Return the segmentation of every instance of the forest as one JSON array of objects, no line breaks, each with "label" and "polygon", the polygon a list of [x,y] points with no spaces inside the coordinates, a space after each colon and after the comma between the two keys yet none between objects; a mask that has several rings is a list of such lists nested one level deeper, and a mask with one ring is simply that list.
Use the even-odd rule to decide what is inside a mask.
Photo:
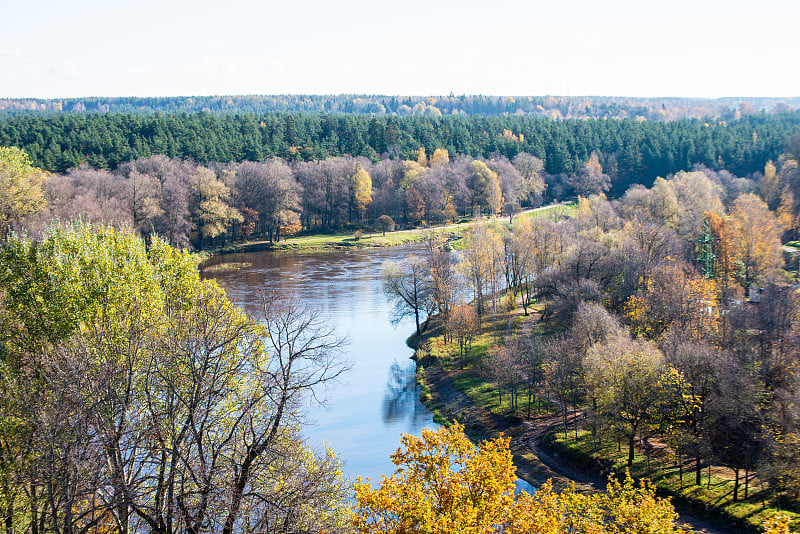
[{"label": "forest", "polygon": [[[384,267],[384,284],[399,314],[421,316],[417,332],[420,379],[443,372],[478,405],[513,422],[503,429],[515,436],[515,425],[560,413],[562,438],[554,437],[559,452],[591,465],[634,470],[638,476],[653,477],[661,489],[701,506],[713,506],[738,528],[753,529],[778,508],[800,515],[800,351],[800,299],[797,282],[797,247],[782,245],[787,237],[796,235],[799,210],[793,204],[800,178],[800,137],[795,137],[776,167],[769,167],[753,191],[745,192],[705,171],[691,171],[657,179],[650,188],[637,184],[615,201],[599,193],[580,197],[574,217],[518,217],[512,226],[495,223],[474,226],[461,238],[459,255],[450,254],[434,234],[423,254]],[[465,426],[483,424],[453,413]],[[422,397],[432,400],[426,385]]]},{"label": "forest", "polygon": [[[508,441],[487,441],[481,457],[456,430],[405,438],[393,459],[410,477],[384,480],[376,491],[359,481],[355,508],[343,501],[349,491],[333,451],[312,452],[301,437],[300,399],[346,371],[342,340],[306,304],[281,295],[263,294],[252,318],[233,305],[215,282],[201,280],[189,251],[254,238],[274,240],[299,232],[420,227],[468,217],[481,221],[464,232],[455,255],[442,235],[430,234],[424,253],[384,268],[382,279],[399,315],[416,315],[417,335],[430,335],[419,354],[421,382],[432,367],[468,377],[481,391],[465,391],[500,413],[525,420],[547,410],[562,417],[563,443],[581,443],[593,451],[624,451],[624,467],[635,468],[651,442],[670,452],[670,469],[682,488],[702,489],[704,471],[727,470],[731,502],[752,505],[745,522],[769,524],[772,532],[788,532],[785,518],[800,514],[800,379],[796,241],[800,230],[800,142],[797,113],[745,115],[730,122],[549,121],[529,117],[393,118],[321,115],[21,115],[0,121],[0,180],[0,374],[5,392],[0,407],[0,526],[6,533],[209,532],[407,532],[408,525],[430,520],[432,533],[478,524],[486,531],[529,532],[537,521],[549,521],[550,532],[597,532],[598,525],[639,524],[637,532],[673,532],[673,512],[650,489],[612,481],[607,491],[591,498],[544,489],[533,497],[511,497]],[[458,457],[493,483],[479,494],[442,492],[424,464],[431,451]],[[515,217],[522,208],[577,197],[574,216]],[[403,508],[404,502],[432,503],[431,490],[445,513]],[[446,473],[470,489],[468,468]],[[513,216],[507,225],[491,221],[500,213]],[[503,525],[488,509],[508,511]],[[776,510],[788,513],[772,524]]]},{"label": "forest", "polygon": [[15,146],[28,152],[35,166],[54,173],[85,165],[112,170],[126,162],[158,154],[200,163],[254,161],[277,156],[290,161],[322,160],[330,156],[363,156],[375,162],[381,159],[414,159],[421,147],[431,154],[437,149],[446,149],[452,159],[462,155],[486,159],[498,154],[510,159],[525,151],[542,160],[549,174],[574,173],[596,151],[612,180],[613,192],[619,196],[634,182],[650,186],[655,177],[690,169],[695,163],[743,176],[762,170],[767,160],[776,160],[800,124],[800,111],[774,114],[748,114],[732,120],[679,120],[668,122],[625,120],[555,120],[525,116],[429,117],[373,117],[365,115],[297,114],[292,113],[217,115],[202,113],[179,113],[159,115],[97,114],[29,115],[0,119],[0,146]]},{"label": "forest", "polygon": [[[0,144],[10,145],[5,154],[27,170],[18,174],[40,193],[30,196],[39,216],[25,219],[33,229],[54,218],[127,223],[143,236],[156,232],[175,246],[201,248],[220,246],[232,240],[264,238],[272,240],[297,232],[374,229],[382,215],[405,227],[440,223],[476,213],[507,213],[549,201],[603,193],[617,199],[634,186],[652,186],[657,178],[697,169],[728,188],[732,197],[759,189],[762,177],[784,171],[780,158],[793,131],[800,127],[798,112],[773,115],[748,115],[732,123],[547,120],[512,117],[379,119],[374,117],[295,115],[248,116],[178,115],[157,116],[105,115],[67,115],[55,117],[20,117],[0,122]],[[1,232],[18,227],[27,209],[6,199]],[[781,188],[773,183],[769,201],[772,209],[779,208]]]},{"label": "forest", "polygon": [[436,117],[447,115],[473,116],[478,115],[528,115],[552,118],[597,118],[663,120],[711,118],[725,120],[732,120],[744,114],[763,112],[773,113],[797,109],[800,99],[759,97],[706,99],[698,98],[647,98],[576,96],[516,96],[452,95],[445,96],[327,95],[238,95],[167,97],[90,97],[57,99],[9,98],[0,100],[0,113],[9,114],[114,113],[146,114],[150,113],[205,112],[218,114],[265,113],[275,112],[386,115],[406,116],[421,115]]}]

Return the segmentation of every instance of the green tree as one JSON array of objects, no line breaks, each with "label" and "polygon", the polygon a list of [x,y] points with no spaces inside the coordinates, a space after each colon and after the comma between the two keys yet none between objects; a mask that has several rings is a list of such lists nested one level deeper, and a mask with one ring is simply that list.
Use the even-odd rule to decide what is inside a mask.
[{"label": "green tree", "polygon": [[633,340],[623,336],[618,336],[605,342],[594,345],[587,352],[585,364],[586,372],[593,376],[597,390],[598,407],[608,419],[617,423],[628,444],[628,468],[633,464],[635,438],[653,416],[653,407],[663,393],[659,378],[663,362],[663,355],[653,344],[641,338]]},{"label": "green tree", "polygon": [[297,532],[312,523],[333,530],[345,520],[341,503],[344,489],[335,457],[310,453],[298,435],[296,418],[300,395],[338,375],[344,369],[337,358],[342,341],[318,317],[293,301],[265,295],[258,321],[250,319],[230,302],[214,281],[201,281],[193,260],[156,237],[147,245],[130,230],[67,225],[52,227],[40,242],[11,238],[0,251],[0,351],[0,377],[7,393],[0,402],[0,425],[15,432],[4,433],[0,476],[24,489],[2,503],[16,525],[37,524],[45,530],[81,534],[101,528],[127,534],[139,525],[155,532],[208,532],[211,521],[219,521],[223,531]]}]

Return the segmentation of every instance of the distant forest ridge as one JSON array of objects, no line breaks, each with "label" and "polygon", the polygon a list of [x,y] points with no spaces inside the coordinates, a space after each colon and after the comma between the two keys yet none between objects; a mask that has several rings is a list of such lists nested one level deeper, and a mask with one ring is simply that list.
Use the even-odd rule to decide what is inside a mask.
[{"label": "distant forest ridge", "polygon": [[231,95],[163,97],[90,97],[51,99],[19,98],[0,99],[0,114],[77,112],[82,113],[147,113],[202,112],[227,114],[284,112],[364,114],[382,116],[430,116],[455,115],[466,116],[487,115],[491,116],[516,115],[555,118],[605,118],[667,121],[680,119],[705,118],[724,120],[735,120],[743,115],[762,112],[779,113],[800,108],[800,97],[730,97],[714,99],[675,97],[649,98],[586,96],[497,96],[475,95],[419,96],[359,95],[346,94],[342,95]]},{"label": "distant forest ridge", "polygon": [[429,117],[425,116],[400,117],[298,113],[240,114],[170,113],[164,114],[70,113],[51,115],[24,115],[0,117],[0,146],[16,146],[26,151],[36,166],[49,171],[63,172],[86,163],[96,168],[115,169],[121,164],[160,153],[171,158],[190,159],[198,163],[256,161],[277,157],[290,161],[313,161],[339,156],[362,156],[374,162],[383,159],[417,160],[421,151],[431,154],[437,149],[446,150],[450,157],[490,158],[502,155],[510,160],[522,152],[540,158],[547,174],[575,174],[595,151],[603,167],[613,179],[612,195],[620,195],[633,183],[650,185],[655,178],[702,165],[714,170],[725,170],[742,177],[761,171],[768,160],[776,161],[793,135],[800,131],[800,111],[782,113],[743,115],[739,120],[697,120],[655,121],[584,119],[553,120],[526,116]]}]

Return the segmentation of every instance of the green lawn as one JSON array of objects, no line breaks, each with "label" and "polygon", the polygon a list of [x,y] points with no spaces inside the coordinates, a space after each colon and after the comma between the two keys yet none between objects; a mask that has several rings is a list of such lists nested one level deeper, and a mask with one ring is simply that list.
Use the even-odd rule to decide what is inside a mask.
[{"label": "green lawn", "polygon": [[[695,477],[691,462],[685,462],[682,481],[676,459],[666,449],[656,448],[649,457],[638,448],[630,474],[636,478],[648,478],[661,490],[712,518],[716,516],[748,530],[759,531],[764,521],[780,510],[775,503],[770,501],[765,488],[751,474],[748,498],[744,498],[743,472],[740,478],[739,501],[733,502],[733,471],[717,466],[712,467],[710,476],[707,468],[703,468],[701,486],[694,485]],[[580,429],[577,441],[572,431],[567,438],[559,429],[550,436],[552,448],[564,456],[572,458],[573,462],[583,467],[599,469],[624,474],[627,463],[627,449],[625,445],[619,447],[616,441],[607,438],[599,443],[588,430]],[[789,511],[782,509],[792,518],[794,531],[800,527],[800,510]]]}]

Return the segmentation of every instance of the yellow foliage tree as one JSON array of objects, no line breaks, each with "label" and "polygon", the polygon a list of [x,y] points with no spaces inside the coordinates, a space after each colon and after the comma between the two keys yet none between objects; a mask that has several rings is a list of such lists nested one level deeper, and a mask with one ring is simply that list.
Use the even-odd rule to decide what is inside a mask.
[{"label": "yellow foliage tree", "polygon": [[361,214],[362,222],[367,208],[372,201],[372,181],[368,172],[359,165],[353,177],[353,191],[356,209]]},{"label": "yellow foliage tree", "polygon": [[424,167],[428,166],[428,159],[426,155],[426,151],[424,147],[420,147],[420,148],[417,152],[417,158],[416,162],[421,166]]},{"label": "yellow foliage tree", "polygon": [[449,154],[447,150],[441,148],[437,148],[434,152],[429,161],[430,167],[433,168],[439,168],[448,165],[449,161]]},{"label": "yellow foliage tree", "polygon": [[652,487],[646,484],[636,485],[629,477],[622,483],[611,480],[605,493],[582,495],[573,488],[561,493],[555,492],[548,481],[532,495],[524,492],[514,496],[515,471],[509,446],[509,438],[503,437],[485,441],[476,448],[464,435],[462,426],[457,423],[450,428],[433,431],[423,430],[421,438],[406,435],[401,438],[401,448],[391,456],[398,469],[391,477],[384,476],[377,490],[360,479],[355,486],[354,525],[359,532],[373,534],[397,534],[415,532],[430,534],[487,534],[499,532],[510,534],[622,533],[669,534],[679,532],[673,524],[677,516],[668,500],[656,498]]},{"label": "yellow foliage tree", "polygon": [[43,207],[45,199],[41,187],[47,177],[46,173],[33,166],[27,153],[16,147],[0,147],[0,239],[4,238],[13,224],[22,220],[29,215],[36,213]]},{"label": "yellow foliage tree", "polygon": [[638,296],[631,296],[626,304],[626,315],[631,322],[631,330],[637,336],[642,335],[656,339],[670,329],[675,329],[693,336],[701,337],[716,330],[719,316],[716,284],[711,280],[704,278],[688,265],[678,262],[670,262],[657,267],[647,279],[642,294]]},{"label": "yellow foliage tree", "polygon": [[398,469],[390,478],[384,476],[379,487],[373,490],[368,482],[360,480],[355,484],[356,512],[354,523],[359,532],[375,534],[403,533],[408,532],[479,534],[495,532],[495,526],[504,521],[514,502],[515,469],[509,446],[509,438],[499,438],[485,442],[477,449],[463,433],[463,427],[455,423],[450,429],[443,428],[435,431],[423,430],[421,438],[405,434],[401,439],[401,447],[390,457]]},{"label": "yellow foliage tree", "polygon": [[765,274],[783,267],[783,260],[781,246],[781,229],[775,217],[768,207],[757,195],[751,193],[741,195],[735,200],[730,212],[730,217],[736,236],[736,256],[742,267],[740,274],[740,281],[743,288],[748,288],[759,278]]}]

